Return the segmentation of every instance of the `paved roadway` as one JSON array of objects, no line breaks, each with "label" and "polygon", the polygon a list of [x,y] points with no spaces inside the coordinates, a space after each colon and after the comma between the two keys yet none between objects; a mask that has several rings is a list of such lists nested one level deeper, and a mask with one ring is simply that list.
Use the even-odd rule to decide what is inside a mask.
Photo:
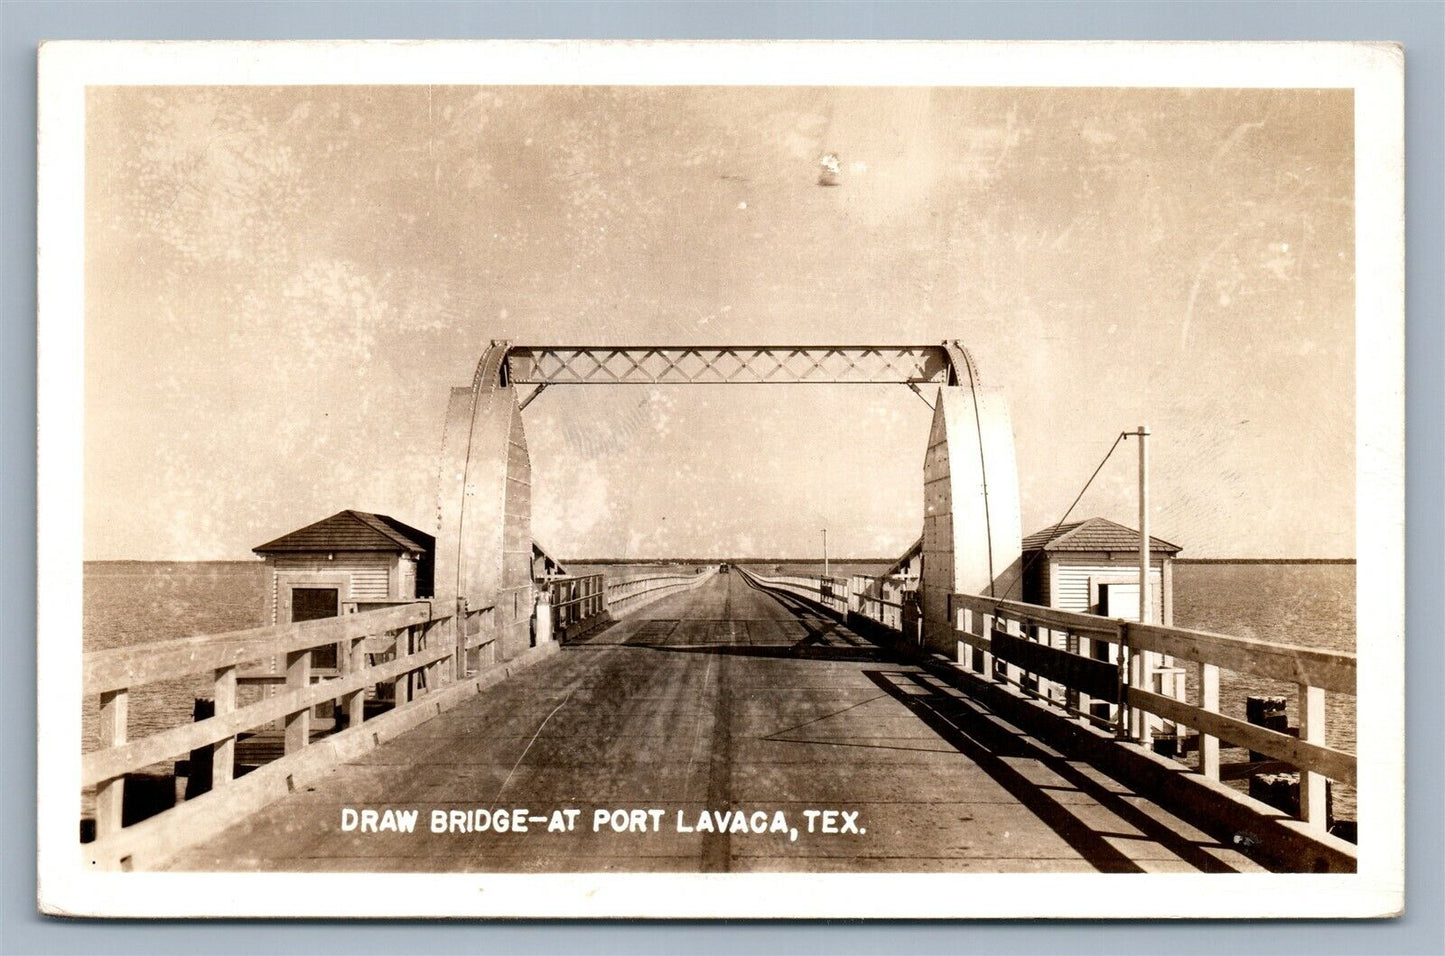
[{"label": "paved roadway", "polygon": [[[733,573],[662,600],[365,755],[173,861],[171,869],[462,871],[1090,871],[1129,872],[1258,870],[1257,865],[1080,762],[1073,761],[1001,721],[918,667],[898,663],[837,622],[753,587]],[[527,832],[430,833],[431,810],[517,809],[534,816],[577,807],[575,831],[548,833],[545,824],[531,823]],[[677,815],[694,828],[700,811],[782,811],[799,834],[678,832]],[[342,809],[420,809],[416,833],[342,832]],[[661,810],[659,832],[592,832],[595,808]],[[808,834],[805,809],[852,812],[858,833]]]}]

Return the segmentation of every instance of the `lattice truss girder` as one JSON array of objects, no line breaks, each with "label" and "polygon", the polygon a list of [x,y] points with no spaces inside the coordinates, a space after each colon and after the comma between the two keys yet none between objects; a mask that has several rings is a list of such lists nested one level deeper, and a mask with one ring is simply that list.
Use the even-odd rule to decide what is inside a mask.
[{"label": "lattice truss girder", "polygon": [[639,384],[882,383],[947,384],[950,365],[944,348],[937,346],[901,347],[890,346],[826,347],[513,347],[506,357],[507,382],[514,385],[593,384]]}]

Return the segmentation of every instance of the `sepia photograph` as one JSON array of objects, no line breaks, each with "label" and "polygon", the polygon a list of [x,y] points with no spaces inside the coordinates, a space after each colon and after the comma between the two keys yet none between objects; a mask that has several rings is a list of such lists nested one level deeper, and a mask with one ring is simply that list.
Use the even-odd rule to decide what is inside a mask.
[{"label": "sepia photograph", "polygon": [[87,916],[1172,917],[1393,915],[1403,906],[1404,471],[1401,54],[1382,43],[48,43],[40,53],[40,901],[43,911]]}]

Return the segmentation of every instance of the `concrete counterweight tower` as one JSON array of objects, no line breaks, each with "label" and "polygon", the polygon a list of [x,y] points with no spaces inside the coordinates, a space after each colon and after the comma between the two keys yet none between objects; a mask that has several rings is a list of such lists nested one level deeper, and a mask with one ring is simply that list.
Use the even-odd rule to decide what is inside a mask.
[{"label": "concrete counterweight tower", "polygon": [[960,592],[1000,597],[1019,572],[1022,539],[1014,439],[1007,402],[1000,389],[980,386],[971,360],[963,352],[961,361],[954,360],[962,384],[940,387],[924,464],[923,566],[920,593],[923,610],[924,643],[931,649],[952,656],[957,649],[949,613],[949,595]]},{"label": "concrete counterweight tower", "polygon": [[495,342],[483,353],[471,386],[452,389],[444,431],[439,480],[435,589],[438,601],[465,599],[470,609],[494,606],[491,618],[500,659],[512,658],[531,646],[531,618],[535,599],[531,576],[531,466],[516,390],[502,379],[508,343]]},{"label": "concrete counterweight tower", "polygon": [[1000,596],[1018,573],[1022,537],[1013,433],[1003,392],[982,386],[968,352],[955,340],[936,346],[782,346],[516,347],[497,340],[484,352],[470,387],[452,389],[444,435],[439,479],[435,590],[438,601],[465,600],[469,609],[494,608],[488,618],[501,658],[510,658],[530,646],[532,607],[531,465],[515,385],[589,384],[773,384],[801,382],[938,385],[939,391],[924,467],[925,507],[920,588],[925,642],[950,656],[955,650],[949,596],[958,592]]}]

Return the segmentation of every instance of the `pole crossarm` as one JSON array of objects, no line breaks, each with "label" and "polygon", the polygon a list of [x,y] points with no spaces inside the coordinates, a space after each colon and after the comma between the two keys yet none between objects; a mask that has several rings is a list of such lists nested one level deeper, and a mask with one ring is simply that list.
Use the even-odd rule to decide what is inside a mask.
[{"label": "pole crossarm", "polygon": [[506,385],[603,384],[861,384],[886,383],[947,385],[956,383],[960,376],[947,346],[684,346],[680,347],[560,346],[512,346],[507,347],[504,370]]}]

